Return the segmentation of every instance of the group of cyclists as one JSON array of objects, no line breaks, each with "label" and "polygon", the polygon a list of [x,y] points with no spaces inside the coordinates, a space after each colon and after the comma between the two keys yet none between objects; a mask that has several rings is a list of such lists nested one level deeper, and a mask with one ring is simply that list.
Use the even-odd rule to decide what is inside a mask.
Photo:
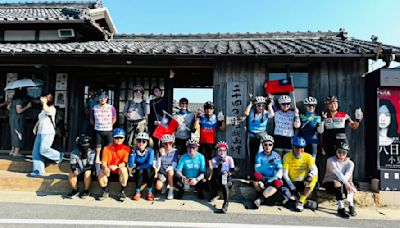
[{"label": "group of cyclists", "polygon": [[[116,109],[107,103],[108,95],[104,92],[97,94],[98,102],[89,110],[90,122],[94,127],[95,151],[91,149],[91,138],[86,133],[76,139],[77,147],[71,154],[71,170],[69,178],[73,191],[67,196],[71,198],[77,196],[88,197],[91,177],[96,175],[102,190],[99,200],[109,197],[108,182],[113,179],[119,181],[121,188],[118,199],[123,202],[126,198],[125,189],[130,176],[133,177],[136,189],[132,199],[137,201],[142,198],[142,186],[145,182],[147,188],[145,200],[154,201],[153,187],[168,199],[181,199],[185,191],[191,188],[195,189],[200,200],[205,198],[205,189],[209,192],[209,202],[214,201],[218,196],[218,191],[222,190],[224,203],[218,212],[226,213],[229,205],[229,197],[235,165],[232,157],[228,155],[229,145],[224,141],[216,142],[216,131],[225,129],[225,118],[222,112],[214,115],[214,105],[211,101],[204,103],[203,110],[193,113],[188,108],[188,101],[185,97],[179,100],[179,111],[167,117],[165,110],[168,104],[159,87],[155,87],[152,91],[153,99],[143,99],[144,90],[142,86],[138,85],[133,88],[133,98],[125,104],[124,115],[128,121],[128,135],[123,128],[113,128],[116,118]],[[315,113],[317,98],[307,97],[304,101],[305,113],[300,114],[296,106],[291,110],[291,97],[287,95],[280,95],[275,103],[272,96],[254,96],[250,93],[250,102],[243,112],[247,122],[248,141],[249,163],[251,170],[251,182],[259,196],[253,201],[254,208],[258,208],[266,199],[277,194],[281,196],[282,204],[291,205],[298,211],[303,211],[305,206],[315,210],[319,205],[311,195],[318,182],[318,169],[315,162],[319,145],[327,156],[325,179],[319,181],[326,190],[335,194],[338,202],[338,214],[343,217],[356,216],[354,206],[354,194],[356,190],[352,181],[354,165],[347,155],[350,150],[345,132],[346,124],[355,130],[364,116],[360,108],[355,111],[355,122],[344,112],[338,111],[338,99],[334,96],[327,97],[325,103],[327,110],[320,116]],[[168,118],[174,118],[178,123],[177,129],[160,137],[155,137],[147,132],[153,133],[157,126],[164,121],[168,122]],[[77,183],[79,175],[84,181],[84,190],[78,192]],[[345,194],[349,203],[349,212],[344,209],[343,194]],[[267,126],[273,122],[273,134],[267,134]],[[319,138],[319,134],[323,135],[321,144]]]}]

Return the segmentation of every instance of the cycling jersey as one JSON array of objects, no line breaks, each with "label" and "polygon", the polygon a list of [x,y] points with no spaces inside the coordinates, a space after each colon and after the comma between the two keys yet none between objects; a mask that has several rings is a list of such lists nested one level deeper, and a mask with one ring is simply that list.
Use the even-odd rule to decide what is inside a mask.
[{"label": "cycling jersey", "polygon": [[308,145],[309,144],[316,144],[318,143],[317,134],[317,125],[321,123],[321,117],[318,115],[314,113],[306,112],[305,114],[301,114],[300,117],[301,125],[301,129],[299,132],[298,136],[304,137]]},{"label": "cycling jersey", "polygon": [[266,155],[263,151],[257,154],[255,162],[255,171],[261,173],[266,180],[271,180],[271,181],[282,177],[282,163],[280,155],[274,151],[272,151],[270,155]]},{"label": "cycling jersey", "polygon": [[[122,163],[127,163],[130,150],[130,148],[129,147],[125,145],[121,145],[119,150],[113,143],[113,145],[109,145],[105,147],[104,146],[102,157],[102,163],[106,163],[108,167],[112,165],[118,165]],[[111,172],[114,173],[118,173],[118,169]]]},{"label": "cycling jersey", "polygon": [[147,106],[144,100],[142,100],[139,102],[135,102],[133,99],[129,100],[125,106],[124,110],[124,114],[127,118],[127,120],[131,121],[135,121],[144,119],[148,111],[147,110]]},{"label": "cycling jersey", "polygon": [[199,176],[202,172],[204,174],[206,170],[205,159],[203,155],[198,152],[193,156],[188,153],[186,153],[180,157],[179,162],[177,167],[177,171],[182,173],[186,178],[195,178]]},{"label": "cycling jersey", "polygon": [[329,135],[335,135],[339,133],[345,133],[346,122],[351,120],[348,114],[344,112],[337,112],[333,118],[331,114],[328,114],[326,119],[324,120],[325,126],[325,132]]},{"label": "cycling jersey", "polygon": [[200,118],[199,122],[200,128],[200,143],[207,143],[211,144],[215,143],[215,134],[218,128],[218,123],[216,115],[214,114],[210,116],[203,114]]},{"label": "cycling jersey", "polygon": [[274,135],[276,135],[288,137],[293,137],[294,135],[294,126],[295,114],[294,112],[289,110],[289,111],[284,112],[281,110],[279,110],[275,112],[274,121],[275,122]]},{"label": "cycling jersey", "polygon": [[310,154],[303,152],[300,157],[301,158],[296,158],[292,152],[289,153],[286,153],[283,158],[283,169],[288,169],[288,175],[290,179],[292,182],[303,181],[304,179],[309,173],[312,166],[316,166],[313,158]]},{"label": "cycling jersey", "polygon": [[133,164],[136,164],[136,169],[145,169],[152,168],[153,166],[154,154],[154,150],[148,147],[147,147],[144,152],[142,152],[138,149],[137,149],[130,154],[129,159],[129,167],[133,167]]},{"label": "cycling jersey", "polygon": [[98,131],[111,131],[113,130],[113,126],[112,119],[116,119],[117,115],[115,108],[111,105],[106,103],[107,104],[102,105],[98,104],[94,106],[91,112],[91,116],[94,120],[95,124],[94,129]]},{"label": "cycling jersey", "polygon": [[165,153],[164,155],[158,157],[157,162],[157,168],[158,168],[164,172],[169,168],[176,169],[177,165],[179,152],[175,149],[172,149],[169,153]]},{"label": "cycling jersey", "polygon": [[177,129],[175,133],[175,137],[179,139],[186,139],[190,138],[191,130],[192,130],[194,125],[195,117],[193,113],[189,111],[180,110],[179,112],[178,112],[174,115],[179,124]]},{"label": "cycling jersey", "polygon": [[265,110],[264,109],[262,114],[255,114],[254,110],[255,109],[251,108],[249,113],[248,120],[248,131],[254,134],[249,134],[249,137],[255,137],[257,136],[253,133],[258,133],[265,132],[266,130],[268,119],[268,111]]},{"label": "cycling jersey", "polygon": [[[229,173],[231,169],[235,169],[233,168],[235,167],[233,158],[230,156],[225,156],[225,161],[222,163],[221,172],[225,172]],[[212,164],[212,168],[218,168],[218,167],[220,163],[222,158],[220,156],[216,156],[211,160]]]}]

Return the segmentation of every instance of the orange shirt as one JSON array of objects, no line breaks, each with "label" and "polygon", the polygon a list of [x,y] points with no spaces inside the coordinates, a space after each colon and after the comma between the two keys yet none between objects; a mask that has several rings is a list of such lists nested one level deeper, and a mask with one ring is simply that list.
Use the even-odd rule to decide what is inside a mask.
[{"label": "orange shirt", "polygon": [[[121,149],[117,151],[115,151],[115,147],[112,145],[108,145],[110,146],[106,146],[103,150],[102,161],[103,165],[104,163],[107,164],[108,167],[112,165],[117,165],[123,163],[127,163],[130,151],[130,147],[123,145]],[[118,173],[118,170],[116,170],[112,173]]]}]

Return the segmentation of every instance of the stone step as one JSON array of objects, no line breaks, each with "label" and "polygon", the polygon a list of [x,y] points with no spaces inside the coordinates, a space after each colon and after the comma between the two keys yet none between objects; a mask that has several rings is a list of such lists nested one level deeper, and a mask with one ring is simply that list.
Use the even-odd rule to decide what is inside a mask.
[{"label": "stone step", "polygon": [[[32,172],[32,161],[31,156],[27,156],[24,158],[14,158],[7,155],[1,154],[0,155],[0,170],[3,171],[7,171],[23,173],[28,173]],[[53,163],[51,162],[47,163],[46,169],[46,173],[68,173],[70,169],[69,162],[70,161],[63,161],[62,163],[58,164]]]}]

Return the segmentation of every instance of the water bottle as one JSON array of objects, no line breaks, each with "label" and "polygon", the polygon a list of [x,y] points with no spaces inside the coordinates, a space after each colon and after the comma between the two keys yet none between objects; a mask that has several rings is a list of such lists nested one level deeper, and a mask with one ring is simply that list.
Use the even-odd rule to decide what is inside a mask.
[{"label": "water bottle", "polygon": [[128,168],[135,168],[133,167],[134,165],[135,157],[135,153],[133,152],[131,153],[130,154],[128,160]]},{"label": "water bottle", "polygon": [[228,179],[227,175],[222,175],[222,185],[227,185],[227,177]]},{"label": "water bottle", "polygon": [[184,190],[187,191],[191,188],[190,187],[189,181],[187,178],[184,183]]}]

